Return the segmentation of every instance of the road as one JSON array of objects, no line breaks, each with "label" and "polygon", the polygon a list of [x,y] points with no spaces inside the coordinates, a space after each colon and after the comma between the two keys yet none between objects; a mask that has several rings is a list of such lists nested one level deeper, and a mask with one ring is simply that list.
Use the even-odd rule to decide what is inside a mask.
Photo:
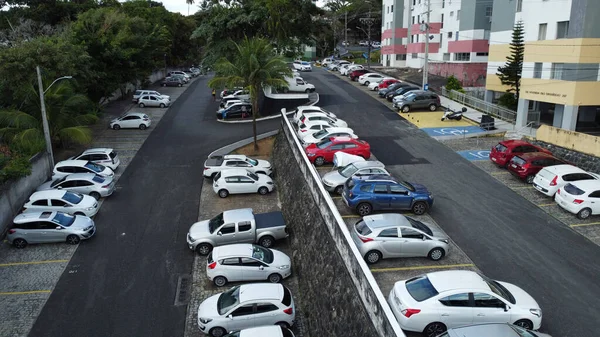
[{"label": "road", "polygon": [[350,84],[318,68],[312,73],[304,73],[303,77],[315,86],[320,94],[320,105],[330,110],[346,121],[356,134],[368,141],[375,156],[392,170],[393,174],[407,180],[425,184],[434,193],[435,203],[429,214],[467,254],[484,273],[493,278],[517,284],[531,294],[540,304],[544,313],[542,331],[551,333],[554,337],[594,337],[598,335],[597,326],[600,315],[600,259],[600,247],[569,228],[445,146],[401,119],[393,112]]},{"label": "road", "polygon": [[[39,316],[29,336],[59,337],[82,336],[90,337],[123,336],[183,336],[187,303],[175,305],[179,276],[190,276],[194,254],[187,248],[185,239],[189,225],[197,221],[202,183],[203,163],[209,153],[220,147],[252,136],[252,124],[222,124],[215,121],[216,106],[206,86],[207,77],[194,82],[169,110],[158,125],[151,127],[152,132],[118,182],[118,191],[106,200],[95,219],[98,229],[97,237],[80,245]],[[279,128],[279,120],[260,122],[258,128],[260,133]]]}]

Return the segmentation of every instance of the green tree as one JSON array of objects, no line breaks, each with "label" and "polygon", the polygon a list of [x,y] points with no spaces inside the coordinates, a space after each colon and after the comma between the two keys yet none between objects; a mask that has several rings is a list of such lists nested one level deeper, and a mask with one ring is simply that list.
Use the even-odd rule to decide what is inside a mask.
[{"label": "green tree", "polygon": [[502,84],[510,87],[505,91],[508,93],[514,93],[516,101],[518,102],[520,94],[520,84],[522,73],[523,62],[525,46],[524,45],[524,37],[523,22],[521,20],[515,24],[512,35],[512,39],[510,46],[511,54],[507,57],[507,61],[504,66],[498,68],[497,75],[500,79]]},{"label": "green tree", "polygon": [[240,44],[231,41],[236,51],[231,56],[220,59],[215,65],[216,76],[208,82],[209,87],[214,88],[219,88],[224,86],[233,87],[243,87],[249,90],[252,102],[254,143],[255,149],[258,149],[256,125],[256,119],[259,114],[258,107],[258,100],[260,91],[267,87],[279,87],[288,85],[285,76],[291,76],[291,70],[282,56],[276,54],[274,49],[267,39],[263,38],[244,38]]}]

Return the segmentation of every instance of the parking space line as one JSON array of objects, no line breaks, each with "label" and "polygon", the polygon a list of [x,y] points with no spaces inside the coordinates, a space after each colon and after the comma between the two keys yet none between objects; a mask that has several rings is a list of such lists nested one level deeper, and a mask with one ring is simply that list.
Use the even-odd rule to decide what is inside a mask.
[{"label": "parking space line", "polygon": [[507,185],[509,188],[514,189],[524,189],[528,188],[533,189],[533,187],[531,186],[513,186]]},{"label": "parking space line", "polygon": [[557,203],[548,203],[546,204],[539,204],[536,206],[541,207],[545,207],[554,205]]},{"label": "parking space line", "polygon": [[342,218],[360,218],[360,216],[358,215],[341,215]]},{"label": "parking space line", "polygon": [[452,268],[471,267],[475,267],[475,265],[471,263],[467,264],[457,264],[447,265],[429,266],[425,266],[403,267],[380,268],[376,268],[370,269],[372,273],[373,272],[379,272],[402,271],[414,270],[435,269],[447,269]]},{"label": "parking space line", "polygon": [[42,261],[34,261],[22,262],[4,263],[0,263],[0,267],[18,266],[25,265],[47,264],[56,263],[62,263],[69,262],[69,260],[44,260]]},{"label": "parking space line", "polygon": [[600,225],[600,222],[592,222],[594,223],[580,224],[576,224],[568,225],[571,227],[576,227],[591,226]]},{"label": "parking space line", "polygon": [[20,295],[39,294],[49,293],[52,291],[48,290],[35,290],[33,291],[29,291],[11,292],[0,292],[0,296],[16,295]]}]

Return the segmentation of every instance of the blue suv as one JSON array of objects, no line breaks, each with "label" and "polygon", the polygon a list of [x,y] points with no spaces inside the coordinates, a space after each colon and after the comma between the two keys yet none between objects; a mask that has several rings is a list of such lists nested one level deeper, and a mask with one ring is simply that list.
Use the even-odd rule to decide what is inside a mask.
[{"label": "blue suv", "polygon": [[401,181],[391,176],[379,175],[364,176],[348,179],[344,185],[344,190],[342,195],[344,202],[362,216],[370,215],[373,211],[400,210],[410,210],[417,215],[422,215],[433,205],[433,197],[426,187],[422,185]]}]

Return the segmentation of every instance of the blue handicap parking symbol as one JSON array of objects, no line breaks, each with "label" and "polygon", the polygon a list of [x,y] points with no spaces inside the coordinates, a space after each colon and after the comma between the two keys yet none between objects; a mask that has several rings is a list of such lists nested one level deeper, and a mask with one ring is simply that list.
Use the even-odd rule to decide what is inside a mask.
[{"label": "blue handicap parking symbol", "polygon": [[425,131],[428,135],[433,137],[444,136],[461,136],[467,134],[473,134],[478,133],[485,132],[485,130],[477,126],[466,126],[462,127],[458,127],[428,128],[422,128],[421,130]]},{"label": "blue handicap parking symbol", "polygon": [[466,159],[470,161],[472,161],[489,160],[490,150],[469,150],[465,151],[457,151],[457,153]]}]

